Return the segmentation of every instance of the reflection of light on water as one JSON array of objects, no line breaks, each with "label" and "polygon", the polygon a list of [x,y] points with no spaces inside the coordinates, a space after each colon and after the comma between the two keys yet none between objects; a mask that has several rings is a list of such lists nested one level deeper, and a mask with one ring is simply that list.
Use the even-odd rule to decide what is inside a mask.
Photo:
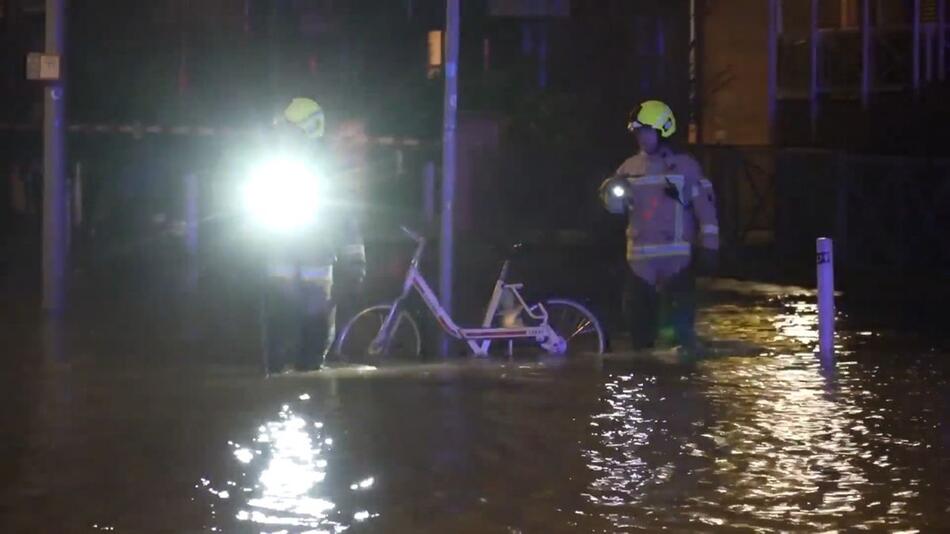
[{"label": "reflection of light on water", "polygon": [[367,489],[373,486],[375,479],[371,477],[358,482],[360,483],[355,483],[350,486],[350,489],[354,491],[361,489]]},{"label": "reflection of light on water", "polygon": [[605,384],[607,392],[604,401],[607,406],[605,412],[594,417],[590,424],[593,434],[598,436],[604,447],[585,451],[588,467],[594,473],[595,479],[591,484],[591,493],[584,495],[594,503],[606,506],[623,506],[640,495],[643,484],[658,474],[649,469],[639,454],[639,448],[647,443],[653,422],[644,418],[636,403],[643,400],[643,384],[630,376],[621,376]]},{"label": "reflection of light on water", "polygon": [[[730,318],[730,327],[749,332],[761,340],[770,340],[769,348],[779,355],[712,362],[707,366],[709,389],[707,395],[725,416],[715,423],[705,436],[715,443],[719,454],[714,464],[716,478],[720,480],[719,492],[730,500],[728,510],[764,520],[825,530],[843,517],[876,504],[871,500],[868,466],[887,467],[889,459],[874,448],[887,440],[870,432],[866,423],[876,415],[866,413],[856,401],[866,393],[851,376],[852,362],[837,361],[835,377],[829,377],[811,351],[818,339],[817,306],[812,302],[779,302],[781,309],[770,314],[768,309],[734,310]],[[772,329],[763,328],[762,316],[769,317]],[[894,494],[899,506],[903,496]]]},{"label": "reflection of light on water", "polygon": [[[860,414],[860,409],[846,402],[841,392],[829,391],[829,386],[812,353],[745,361],[742,369],[722,365],[720,374],[713,370],[710,379],[712,397],[721,402],[729,402],[730,424],[715,424],[711,433],[720,435],[730,455],[730,461],[715,464],[727,491],[744,503],[729,506],[734,511],[740,511],[764,519],[782,519],[793,522],[807,521],[820,517],[828,518],[855,511],[855,507],[863,498],[860,490],[868,484],[866,475],[856,462],[864,448],[853,438],[854,417]],[[747,391],[740,400],[728,392],[737,388],[738,380]]]},{"label": "reflection of light on water", "polygon": [[246,448],[240,448],[236,450],[235,449],[234,454],[235,458],[240,462],[244,464],[248,464],[253,460],[254,456],[254,451]]},{"label": "reflection of light on water", "polygon": [[[322,487],[327,475],[328,461],[324,456],[333,444],[333,439],[322,435],[323,423],[310,422],[284,405],[276,420],[261,425],[254,440],[256,447],[247,447],[229,441],[235,459],[246,469],[258,469],[260,473],[252,487],[235,488],[230,491],[214,489],[210,480],[202,478],[199,485],[219,499],[230,499],[246,495],[246,508],[238,510],[233,516],[239,521],[274,527],[305,529],[309,532],[339,533],[348,529],[350,521],[363,522],[379,516],[366,510],[359,510],[350,517],[338,510],[336,503],[326,497],[330,491]],[[357,489],[368,490],[375,484],[375,478],[368,477],[355,484]],[[229,486],[238,486],[235,482],[228,481]]]},{"label": "reflection of light on water", "polygon": [[260,496],[249,500],[248,504],[253,510],[239,512],[238,519],[261,524],[318,527],[329,527],[338,532],[346,528],[327,519],[327,514],[335,508],[335,504],[327,499],[311,497],[310,492],[325,479],[327,462],[319,457],[332,442],[329,438],[315,440],[309,433],[313,427],[301,417],[295,414],[285,405],[281,411],[278,420],[269,422],[260,427],[256,442],[268,445],[268,464],[259,477]]},{"label": "reflection of light on water", "polygon": [[817,305],[809,302],[794,302],[789,304],[792,309],[791,313],[778,314],[774,317],[773,322],[777,332],[775,341],[792,340],[806,345],[818,341],[818,328]]},{"label": "reflection of light on water", "polygon": [[367,520],[373,518],[379,517],[379,514],[372,514],[369,512],[364,510],[354,514],[354,519],[358,522],[362,522]]},{"label": "reflection of light on water", "polygon": [[[847,391],[838,391],[821,372],[819,364],[812,353],[801,351],[818,340],[817,305],[807,301],[784,302],[781,312],[771,314],[772,334],[771,341],[775,350],[792,354],[717,363],[709,366],[709,397],[729,415],[728,422],[715,423],[706,436],[715,436],[716,447],[729,451],[727,456],[718,458],[714,465],[717,476],[723,480],[721,491],[739,501],[728,506],[731,511],[773,520],[781,519],[792,523],[853,512],[862,498],[860,491],[868,482],[864,472],[855,462],[863,450],[853,437],[860,409],[845,400]],[[846,375],[847,367],[838,370]]]},{"label": "reflection of light on water", "polygon": [[[626,376],[608,378],[601,412],[588,422],[597,444],[583,453],[592,477],[586,498],[600,508],[615,529],[656,531],[673,526],[689,532],[698,524],[715,526],[744,524],[750,530],[773,531],[780,527],[824,532],[843,525],[861,524],[871,530],[897,530],[913,517],[910,503],[919,497],[919,478],[894,471],[894,451],[920,447],[919,443],[882,434],[876,420],[891,411],[866,407],[872,395],[854,360],[839,359],[831,372],[811,351],[818,339],[817,306],[796,296],[790,301],[780,298],[761,304],[722,304],[703,312],[701,329],[713,338],[743,340],[763,346],[762,356],[708,359],[689,369],[668,369],[700,387],[687,386],[685,391],[696,395],[665,403],[663,397],[678,388],[659,387],[650,377]],[[855,340],[875,335],[871,332],[860,332],[854,338],[843,334],[838,341],[850,349]]]}]

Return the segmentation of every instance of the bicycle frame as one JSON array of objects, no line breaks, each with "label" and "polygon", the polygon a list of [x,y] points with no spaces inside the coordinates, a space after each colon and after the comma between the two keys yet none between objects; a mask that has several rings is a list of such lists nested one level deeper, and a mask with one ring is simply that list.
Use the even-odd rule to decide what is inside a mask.
[{"label": "bicycle frame", "polygon": [[[418,266],[425,247],[425,239],[405,231],[417,241],[418,245],[404,280],[402,293],[393,303],[388,316],[371,346],[371,352],[385,352],[403,301],[415,290],[420,296],[428,309],[436,319],[443,331],[454,338],[466,342],[473,353],[479,356],[486,356],[493,340],[534,340],[551,352],[559,352],[564,350],[566,343],[548,324],[548,314],[541,303],[531,306],[525,302],[520,292],[521,284],[506,284],[501,275],[497,281],[482,325],[476,328],[460,328],[445,310],[420,271]],[[511,291],[518,303],[523,308],[530,318],[540,321],[538,326],[506,328],[493,328],[491,324],[498,310],[501,298],[505,291]]]}]

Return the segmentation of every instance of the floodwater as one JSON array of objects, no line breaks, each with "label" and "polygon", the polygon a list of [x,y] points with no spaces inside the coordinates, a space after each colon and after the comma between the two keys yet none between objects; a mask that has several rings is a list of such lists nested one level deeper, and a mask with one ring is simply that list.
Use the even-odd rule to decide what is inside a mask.
[{"label": "floodwater", "polygon": [[904,329],[886,317],[866,321],[844,307],[836,361],[824,363],[812,353],[817,338],[814,296],[794,288],[720,282],[714,304],[702,311],[701,331],[709,337],[727,341],[714,357],[688,362],[672,354],[615,356],[603,359],[434,363],[380,368],[349,368],[263,379],[248,365],[228,364],[230,352],[253,353],[253,335],[183,344],[157,334],[127,312],[113,329],[95,328],[102,322],[82,317],[40,329],[32,318],[9,318],[2,327],[4,408],[0,468],[0,532],[447,532],[476,533],[802,531],[850,530],[924,532],[950,530],[949,347],[940,340]]}]

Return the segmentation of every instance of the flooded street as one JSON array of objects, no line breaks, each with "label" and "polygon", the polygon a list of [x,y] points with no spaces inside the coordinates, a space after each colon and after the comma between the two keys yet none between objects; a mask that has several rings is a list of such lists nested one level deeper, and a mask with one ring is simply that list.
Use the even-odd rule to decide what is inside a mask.
[{"label": "flooded street", "polygon": [[843,304],[837,361],[823,364],[811,351],[817,339],[814,296],[794,288],[721,282],[715,285],[715,303],[702,311],[702,334],[721,341],[713,356],[695,362],[667,354],[623,354],[572,361],[458,361],[369,369],[333,368],[318,373],[262,378],[251,365],[228,364],[230,351],[254,352],[254,335],[189,345],[159,336],[130,317],[117,331],[100,331],[67,323],[60,332],[40,331],[31,317],[7,318],[0,341],[17,352],[4,363],[3,457],[0,461],[0,532],[580,532],[815,531],[846,530],[932,532],[950,529],[950,372],[947,342],[898,327],[889,318],[867,319]]}]

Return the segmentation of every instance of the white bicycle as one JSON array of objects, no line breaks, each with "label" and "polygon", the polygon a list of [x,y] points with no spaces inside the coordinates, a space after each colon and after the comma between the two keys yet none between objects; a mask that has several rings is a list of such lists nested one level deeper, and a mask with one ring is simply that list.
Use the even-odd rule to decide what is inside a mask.
[{"label": "white bicycle", "polygon": [[[605,349],[605,335],[597,318],[581,304],[567,299],[553,299],[533,305],[526,303],[521,294],[522,284],[511,284],[506,281],[510,261],[505,261],[488,304],[482,325],[474,328],[460,328],[446,312],[419,270],[419,264],[426,245],[425,238],[404,227],[403,231],[418,244],[405,276],[402,293],[390,304],[377,305],[363,310],[354,316],[341,331],[335,346],[335,355],[342,361],[373,360],[386,357],[418,358],[422,352],[422,339],[418,324],[411,314],[402,307],[414,288],[445,333],[458,340],[464,341],[475,356],[488,356],[493,341],[507,341],[507,354],[512,355],[515,344],[532,346],[550,354],[602,354]],[[501,316],[499,309],[504,297],[515,306],[504,310],[505,326],[496,326]]]}]

